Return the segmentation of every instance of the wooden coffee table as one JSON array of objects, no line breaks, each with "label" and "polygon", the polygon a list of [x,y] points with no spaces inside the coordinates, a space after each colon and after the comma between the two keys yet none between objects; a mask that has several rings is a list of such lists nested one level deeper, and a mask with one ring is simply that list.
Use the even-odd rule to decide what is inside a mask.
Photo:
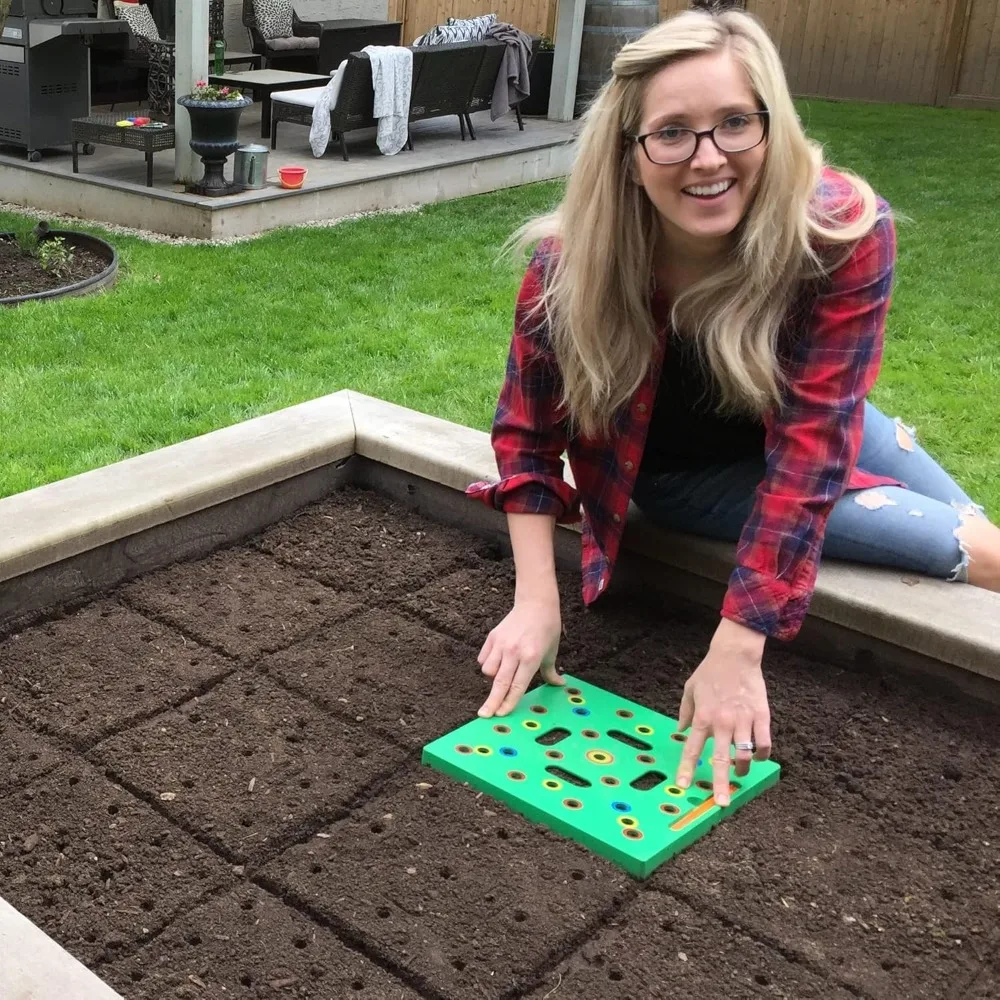
[{"label": "wooden coffee table", "polygon": [[251,93],[255,101],[260,100],[262,105],[261,124],[261,136],[265,138],[270,137],[271,95],[277,91],[318,86],[329,82],[330,76],[268,69],[226,73],[219,75],[210,75],[209,80],[212,84],[237,88]]}]

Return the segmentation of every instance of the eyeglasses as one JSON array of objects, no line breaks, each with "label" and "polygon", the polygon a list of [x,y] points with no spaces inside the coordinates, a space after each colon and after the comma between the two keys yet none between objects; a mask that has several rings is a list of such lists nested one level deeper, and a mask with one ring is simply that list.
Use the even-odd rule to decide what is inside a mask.
[{"label": "eyeglasses", "polygon": [[731,115],[710,130],[702,131],[676,126],[671,126],[646,134],[627,137],[640,145],[651,162],[658,165],[668,165],[684,162],[694,157],[702,138],[709,137],[721,153],[739,153],[756,147],[763,141],[768,131],[768,111]]}]

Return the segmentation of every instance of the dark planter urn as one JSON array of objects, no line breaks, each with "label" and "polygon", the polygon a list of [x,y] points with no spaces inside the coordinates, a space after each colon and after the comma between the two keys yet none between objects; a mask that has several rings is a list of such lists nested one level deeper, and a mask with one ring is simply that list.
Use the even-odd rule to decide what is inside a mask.
[{"label": "dark planter urn", "polygon": [[189,188],[195,193],[210,196],[228,195],[234,192],[237,188],[225,180],[224,167],[227,159],[239,146],[238,130],[240,117],[243,109],[253,103],[250,97],[242,97],[237,100],[214,101],[198,100],[186,95],[178,99],[177,103],[187,109],[190,117],[191,129],[190,147],[201,158],[205,168],[205,174],[201,181]]}]

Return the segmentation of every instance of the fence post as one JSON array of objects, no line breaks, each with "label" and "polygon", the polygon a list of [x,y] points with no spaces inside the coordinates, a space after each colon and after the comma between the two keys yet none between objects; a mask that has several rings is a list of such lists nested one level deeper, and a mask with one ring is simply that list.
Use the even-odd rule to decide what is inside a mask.
[{"label": "fence post", "polygon": [[548,117],[551,121],[573,121],[585,8],[585,0],[559,0]]}]

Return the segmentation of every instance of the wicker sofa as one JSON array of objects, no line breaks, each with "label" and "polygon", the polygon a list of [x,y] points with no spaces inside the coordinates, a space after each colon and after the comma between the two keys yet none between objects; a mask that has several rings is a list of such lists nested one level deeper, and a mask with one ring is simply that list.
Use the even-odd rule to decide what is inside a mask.
[{"label": "wicker sofa", "polygon": [[[470,114],[490,107],[494,88],[504,55],[505,43],[492,39],[482,41],[413,47],[413,74],[409,113],[409,122],[432,118],[458,116],[463,141],[467,130],[473,140],[475,136]],[[336,104],[331,110],[332,139],[338,140],[343,158],[348,160],[345,136],[347,132],[378,126],[373,114],[374,96],[371,63],[366,52],[354,52],[347,58]],[[323,88],[311,88],[300,91],[287,91],[275,94],[272,99],[271,130],[271,149],[277,148],[277,129],[280,122],[311,126],[315,97]],[[514,110],[519,129],[523,130],[523,120],[516,104]],[[532,58],[538,44],[537,38],[533,45]],[[411,139],[406,146],[413,149]]]}]

